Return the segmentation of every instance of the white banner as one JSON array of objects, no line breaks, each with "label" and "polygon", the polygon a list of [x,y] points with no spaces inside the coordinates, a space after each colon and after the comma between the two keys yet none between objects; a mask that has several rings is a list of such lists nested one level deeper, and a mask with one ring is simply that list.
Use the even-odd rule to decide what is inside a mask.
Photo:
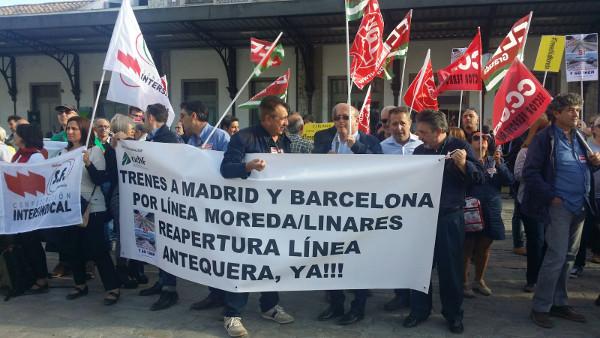
[{"label": "white banner", "polygon": [[116,148],[119,171],[121,242],[123,256],[147,262],[187,280],[235,292],[280,291],[373,288],[410,288],[426,292],[429,287],[444,162],[441,156],[420,156],[281,154],[253,154],[247,158],[262,158],[268,163],[264,172],[255,172],[247,179],[223,179],[219,171],[223,152],[205,151],[186,145],[125,141]]},{"label": "white banner", "polygon": [[80,193],[82,171],[83,167],[82,148],[42,162],[31,164],[12,164],[0,162],[0,234],[10,234],[26,232],[38,229],[44,229],[78,224],[82,222],[81,216]]},{"label": "white banner", "polygon": [[598,36],[597,32],[592,34],[586,34],[566,35],[565,56],[567,82],[594,81],[598,81]]}]

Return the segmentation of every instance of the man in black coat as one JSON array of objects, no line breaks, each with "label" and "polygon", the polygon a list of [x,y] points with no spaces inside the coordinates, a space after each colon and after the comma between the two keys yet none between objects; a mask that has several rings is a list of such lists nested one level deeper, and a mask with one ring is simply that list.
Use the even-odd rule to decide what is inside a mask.
[{"label": "man in black coat", "polygon": [[[260,124],[242,130],[232,136],[222,161],[220,169],[223,178],[240,178],[245,179],[249,177],[253,170],[260,171],[266,169],[267,163],[264,159],[256,159],[246,162],[245,155],[251,153],[270,153],[275,154],[290,153],[291,140],[284,133],[288,123],[288,109],[286,103],[276,96],[267,96],[261,102],[259,107],[260,113]],[[230,336],[234,337],[245,336],[247,332],[241,321],[241,312],[248,299],[249,293],[241,293],[225,292],[224,326]],[[295,319],[290,315],[279,305],[279,296],[277,292],[262,292],[259,302],[263,318],[275,321],[280,324],[292,323]]]},{"label": "man in black coat", "polygon": [[[376,137],[366,134],[358,130],[358,117],[359,113],[357,109],[345,103],[339,103],[333,108],[332,115],[334,122],[334,127],[315,133],[313,153],[366,154],[381,154],[382,150],[379,141]],[[352,126],[351,130],[349,129],[350,123],[352,119]]]},{"label": "man in black coat", "polygon": [[[146,141],[164,143],[181,143],[181,138],[176,134],[170,130],[166,123],[169,114],[167,109],[164,105],[156,103],[148,106],[146,112],[145,124],[150,131]],[[147,296],[160,294],[159,300],[152,304],[150,311],[162,310],[170,307],[178,301],[178,295],[176,291],[176,276],[170,274],[162,270],[159,270],[159,279],[152,287],[140,291],[140,296]]]},{"label": "man in black coat", "polygon": [[[366,134],[358,130],[358,113],[357,109],[345,103],[339,103],[333,108],[332,115],[334,122],[334,127],[320,131],[315,134],[315,145],[312,153],[365,154],[383,154],[379,141],[376,137]],[[353,290],[354,296],[349,312],[344,313],[344,309],[345,297],[344,290],[327,290],[329,302],[329,306],[322,312],[318,315],[318,320],[323,321],[340,317],[337,324],[344,325],[352,324],[363,319],[368,295],[368,290],[364,289]]]},{"label": "man in black coat", "polygon": [[[464,231],[464,214],[465,194],[470,184],[481,184],[483,180],[483,167],[476,158],[471,146],[467,142],[448,136],[448,125],[445,115],[438,111],[426,110],[417,114],[417,134],[423,143],[415,149],[413,155],[446,155],[443,179],[435,242],[433,262],[438,271],[442,309],[442,314],[447,321],[449,330],[457,335],[464,331],[462,320],[463,316],[462,304],[463,300],[463,261]],[[432,307],[432,288],[430,283],[429,293],[411,291],[410,303],[411,311],[402,324],[405,328],[414,327],[429,317]]]}]

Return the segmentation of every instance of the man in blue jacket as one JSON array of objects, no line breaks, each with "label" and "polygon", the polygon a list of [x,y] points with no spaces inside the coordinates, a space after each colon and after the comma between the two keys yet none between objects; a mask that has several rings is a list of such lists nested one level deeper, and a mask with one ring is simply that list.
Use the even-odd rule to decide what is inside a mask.
[{"label": "man in blue jacket", "polygon": [[[470,185],[483,183],[483,169],[481,164],[476,158],[471,146],[467,142],[448,136],[448,124],[444,113],[438,111],[426,110],[416,114],[417,126],[417,134],[423,143],[414,150],[413,155],[446,155],[436,235],[433,262],[438,271],[442,309],[442,314],[447,321],[449,330],[457,335],[464,331],[462,306],[463,298],[463,264],[464,228],[464,208],[466,191]],[[432,307],[432,288],[430,284],[429,293],[411,290],[410,303],[411,313],[404,319],[403,326],[409,328],[417,326],[429,317]]]},{"label": "man in blue jacket", "polygon": [[[320,131],[315,134],[313,153],[364,154],[381,154],[382,150],[379,141],[376,137],[366,134],[358,130],[358,117],[359,113],[357,109],[345,103],[339,103],[333,108],[332,115],[334,122],[334,126],[328,129]],[[349,127],[352,121],[352,128]]]},{"label": "man in blue jacket", "polygon": [[[166,123],[168,116],[168,109],[163,105],[158,103],[147,106],[145,124],[151,132],[148,134],[147,141],[163,143],[181,143],[181,138],[169,129]],[[150,310],[154,311],[166,309],[177,303],[178,299],[178,295],[176,291],[176,276],[170,274],[163,270],[159,270],[159,280],[151,287],[140,291],[140,296],[147,296],[159,294],[160,296],[156,302],[152,304]]]},{"label": "man in blue jacket", "polygon": [[[223,178],[248,178],[254,170],[261,171],[265,169],[267,165],[266,161],[262,159],[256,159],[246,162],[245,158],[246,154],[255,153],[270,153],[274,154],[289,153],[291,141],[284,133],[288,123],[288,109],[286,103],[276,96],[266,96],[261,102],[259,107],[260,113],[260,124],[242,130],[232,136],[222,161],[220,169]],[[224,324],[226,330],[231,337],[246,336],[247,332],[241,321],[241,312],[248,299],[249,293],[240,293],[226,292],[225,297]],[[275,321],[280,324],[285,324],[293,322],[294,318],[284,311],[282,307],[278,305],[279,297],[277,292],[261,292],[260,305],[263,318]]]},{"label": "man in blue jacket", "polygon": [[580,95],[568,93],[555,97],[546,110],[552,124],[537,134],[530,145],[522,175],[526,186],[521,210],[531,217],[546,223],[545,238],[547,248],[538,277],[530,317],[535,324],[544,328],[553,328],[552,316],[578,322],[586,322],[585,317],[568,306],[567,285],[568,275],[578,251],[586,208],[595,208],[590,202],[594,202],[592,169],[600,164],[600,153],[588,153],[582,136],[578,134],[577,128],[582,102]]}]

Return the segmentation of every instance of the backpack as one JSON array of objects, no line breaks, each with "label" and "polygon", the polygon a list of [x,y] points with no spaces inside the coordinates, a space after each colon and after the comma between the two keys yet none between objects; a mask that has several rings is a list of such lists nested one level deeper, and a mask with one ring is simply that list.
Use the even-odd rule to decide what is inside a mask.
[{"label": "backpack", "polygon": [[0,288],[6,290],[5,295],[5,301],[9,300],[10,298],[22,295],[34,285],[35,279],[33,271],[26,259],[23,248],[19,245],[15,245],[4,250],[0,255]]}]

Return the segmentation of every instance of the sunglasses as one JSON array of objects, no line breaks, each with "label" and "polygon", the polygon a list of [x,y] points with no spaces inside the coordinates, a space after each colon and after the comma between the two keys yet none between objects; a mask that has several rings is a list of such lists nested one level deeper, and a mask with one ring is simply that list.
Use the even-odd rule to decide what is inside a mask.
[{"label": "sunglasses", "polygon": [[69,111],[68,111],[62,110],[64,111],[59,111],[58,110],[57,115],[61,115],[63,114],[67,115],[71,112]]},{"label": "sunglasses", "polygon": [[382,119],[380,120],[382,124],[387,124],[388,120],[389,119]]},{"label": "sunglasses", "polygon": [[489,135],[488,134],[485,134],[481,135],[474,135],[472,138],[473,141],[479,141],[483,138],[487,141],[489,139]]},{"label": "sunglasses", "polygon": [[349,115],[337,115],[332,119],[335,121],[343,120],[348,121],[350,119]]}]

